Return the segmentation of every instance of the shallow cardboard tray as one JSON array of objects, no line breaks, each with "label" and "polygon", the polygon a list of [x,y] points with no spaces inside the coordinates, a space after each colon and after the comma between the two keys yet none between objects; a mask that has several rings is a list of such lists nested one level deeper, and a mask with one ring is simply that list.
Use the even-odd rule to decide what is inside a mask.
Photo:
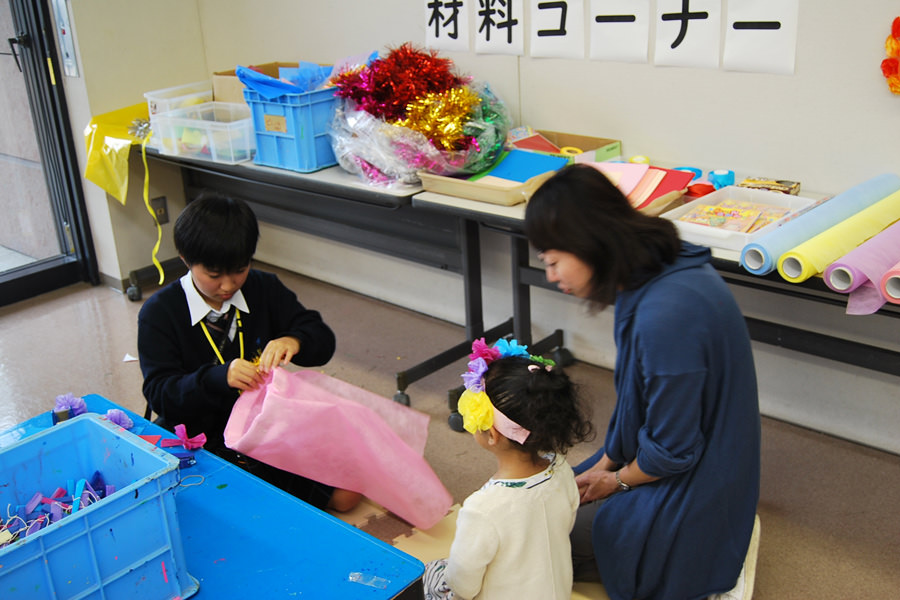
[{"label": "shallow cardboard tray", "polygon": [[523,182],[508,181],[509,185],[502,184],[500,179],[480,179],[473,181],[465,179],[437,175],[423,171],[418,173],[424,189],[428,191],[501,205],[510,206],[526,202],[542,183],[555,173],[549,171],[533,177]]}]

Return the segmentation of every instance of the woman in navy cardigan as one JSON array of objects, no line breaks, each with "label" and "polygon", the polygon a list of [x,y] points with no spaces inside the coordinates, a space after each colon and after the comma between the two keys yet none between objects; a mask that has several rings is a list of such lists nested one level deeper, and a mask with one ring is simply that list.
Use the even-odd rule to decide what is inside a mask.
[{"label": "woman in navy cardigan", "polygon": [[582,502],[572,536],[575,580],[601,580],[611,600],[692,600],[726,592],[736,586],[749,545],[759,496],[760,458],[760,427],[756,375],[749,336],[741,312],[726,284],[710,264],[710,249],[680,241],[673,223],[638,212],[609,180],[592,166],[575,164],[561,170],[536,190],[526,209],[525,230],[531,244],[539,251],[549,280],[568,293],[587,300],[595,311],[614,305],[614,335],[617,351],[614,375],[617,399],[602,449],[575,468]]}]

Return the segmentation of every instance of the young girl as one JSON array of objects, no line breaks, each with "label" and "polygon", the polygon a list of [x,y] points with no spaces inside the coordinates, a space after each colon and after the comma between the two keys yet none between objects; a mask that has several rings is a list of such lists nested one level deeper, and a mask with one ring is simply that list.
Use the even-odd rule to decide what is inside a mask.
[{"label": "young girl", "polygon": [[530,355],[525,347],[501,338],[492,348],[481,339],[474,343],[468,372],[462,376],[467,387],[457,403],[466,430],[473,434],[477,443],[497,457],[497,471],[485,485],[466,499],[457,517],[457,530],[448,558],[428,563],[424,577],[427,600],[447,599],[514,598],[569,599],[573,580],[569,535],[579,503],[579,494],[572,470],[563,456],[574,444],[588,439],[594,430],[580,407],[571,380],[550,361]]}]

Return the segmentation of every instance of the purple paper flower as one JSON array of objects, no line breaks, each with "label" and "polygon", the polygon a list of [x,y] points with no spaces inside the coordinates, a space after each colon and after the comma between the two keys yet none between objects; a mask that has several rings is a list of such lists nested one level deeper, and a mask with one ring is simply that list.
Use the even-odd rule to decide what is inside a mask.
[{"label": "purple paper flower", "polygon": [[87,407],[85,401],[81,398],[69,393],[56,397],[54,411],[56,412],[64,410],[68,410],[71,417],[77,416],[87,412]]},{"label": "purple paper flower", "polygon": [[113,408],[108,410],[106,415],[109,420],[125,429],[129,429],[133,426],[133,422],[125,412],[119,409]]},{"label": "purple paper flower", "polygon": [[466,388],[474,392],[483,391],[484,387],[483,377],[489,367],[485,359],[479,357],[473,360],[468,363],[468,372],[463,374],[462,377]]}]

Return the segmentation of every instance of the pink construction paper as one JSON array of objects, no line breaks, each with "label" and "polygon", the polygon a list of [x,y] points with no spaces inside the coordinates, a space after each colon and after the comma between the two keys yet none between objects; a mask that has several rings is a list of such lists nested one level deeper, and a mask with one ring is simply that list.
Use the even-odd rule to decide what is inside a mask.
[{"label": "pink construction paper", "polygon": [[589,162],[588,164],[604,173],[626,197],[630,194],[648,171],[650,165],[637,163],[611,162]]},{"label": "pink construction paper", "polygon": [[[878,311],[888,299],[880,284],[885,274],[900,258],[900,220],[863,243],[853,250],[827,266],[823,275],[826,286],[835,291],[849,294],[846,314],[872,314]],[[851,276],[851,285],[844,290],[835,285],[835,272],[838,268],[844,270]]]},{"label": "pink construction paper", "polygon": [[290,372],[278,367],[263,387],[240,394],[223,434],[228,447],[276,467],[335,487],[359,492],[415,526],[424,529],[430,528],[446,515],[452,504],[452,498],[422,455],[427,435],[428,416],[360,388],[312,371]]}]

